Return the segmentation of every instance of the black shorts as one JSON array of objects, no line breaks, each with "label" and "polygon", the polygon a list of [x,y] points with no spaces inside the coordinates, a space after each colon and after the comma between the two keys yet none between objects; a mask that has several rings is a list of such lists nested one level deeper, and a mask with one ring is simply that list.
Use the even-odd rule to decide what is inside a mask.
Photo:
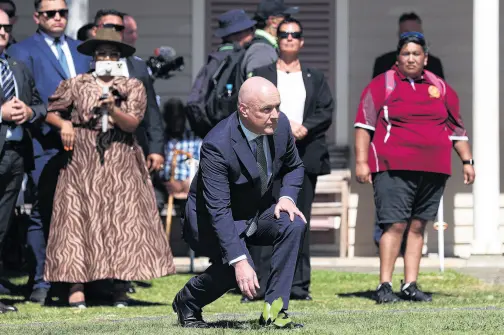
[{"label": "black shorts", "polygon": [[377,223],[382,227],[385,225],[395,223],[408,222],[412,219],[418,219],[426,221],[432,221],[436,219],[440,201],[443,194],[448,175],[438,173],[415,171],[385,171],[373,174],[373,184]]}]

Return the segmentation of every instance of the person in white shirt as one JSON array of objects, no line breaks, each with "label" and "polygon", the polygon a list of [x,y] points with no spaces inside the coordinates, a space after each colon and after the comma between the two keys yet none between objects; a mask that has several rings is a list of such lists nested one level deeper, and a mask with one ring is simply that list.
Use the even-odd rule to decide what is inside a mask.
[{"label": "person in white shirt", "polygon": [[[327,174],[331,172],[328,150],[325,135],[333,120],[334,106],[332,95],[324,75],[321,71],[307,66],[300,59],[299,55],[304,45],[303,30],[301,22],[293,18],[287,18],[279,24],[277,33],[280,55],[276,63],[254,70],[254,76],[260,76],[266,78],[276,85],[280,93],[281,100],[280,111],[288,117],[298,150],[305,167],[305,175],[297,203],[298,207],[302,211],[308,222],[304,241],[301,250],[292,286],[291,299],[300,300],[312,300],[310,293],[311,274],[309,244],[310,221],[311,211],[318,176]],[[251,246],[250,251],[255,264],[259,264],[258,275],[261,287],[265,287],[265,282],[268,278],[271,259],[271,248]],[[242,301],[247,302],[247,298],[243,297]],[[260,289],[259,296],[264,293]]]}]

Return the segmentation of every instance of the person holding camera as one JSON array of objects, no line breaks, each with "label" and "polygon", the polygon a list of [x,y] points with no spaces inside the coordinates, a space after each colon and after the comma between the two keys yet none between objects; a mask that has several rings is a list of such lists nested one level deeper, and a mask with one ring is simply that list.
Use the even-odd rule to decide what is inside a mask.
[{"label": "person holding camera", "polygon": [[134,134],[144,115],[147,101],[145,89],[141,81],[123,76],[112,77],[102,65],[118,64],[119,58],[131,56],[136,48],[121,42],[121,35],[112,28],[97,29],[95,38],[83,42],[78,48],[79,52],[94,57],[97,70],[62,82],[54,94],[49,98],[47,122],[60,130],[67,158],[66,166],[61,169],[55,195],[45,270],[45,279],[52,282],[64,282],[71,283],[69,302],[72,307],[85,308],[84,283],[106,279],[114,279],[114,304],[119,307],[127,306],[127,281],[146,280],[174,273],[175,269],[171,250],[160,223],[151,180],[142,150]]}]

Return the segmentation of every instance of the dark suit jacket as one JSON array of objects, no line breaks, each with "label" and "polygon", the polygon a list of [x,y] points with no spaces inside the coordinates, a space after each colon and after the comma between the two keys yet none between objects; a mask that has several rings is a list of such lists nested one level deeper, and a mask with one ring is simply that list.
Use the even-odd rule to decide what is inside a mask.
[{"label": "dark suit jacket", "polygon": [[270,150],[272,158],[272,174],[268,191],[261,197],[259,173],[254,156],[239,123],[238,114],[235,112],[215,126],[204,139],[201,149],[199,171],[193,180],[182,220],[183,228],[183,236],[193,250],[208,256],[221,257],[224,263],[248,253],[245,243],[240,237],[246,227],[246,221],[254,217],[258,211],[262,212],[276,202],[272,194],[272,181],[283,176],[280,197],[287,196],[296,201],[304,176],[304,168],[295,146],[288,119],[284,114],[280,114],[277,128],[273,136],[269,136]]},{"label": "dark suit jacket", "polygon": [[164,156],[164,133],[162,123],[162,119],[159,107],[157,103],[156,95],[151,77],[150,76],[145,62],[139,58],[133,56],[126,59],[130,76],[130,77],[138,79],[143,82],[147,95],[147,107],[144,117],[136,131],[137,138],[146,156],[152,153],[156,153]]},{"label": "dark suit jacket", "polygon": [[[394,66],[397,59],[397,55],[396,51],[391,51],[376,58],[375,63],[373,69],[373,78],[389,70]],[[428,61],[427,66],[424,68],[432,72],[443,79],[444,79],[444,74],[442,65],[440,59],[429,53],[428,57]]]},{"label": "dark suit jacket", "polygon": [[[306,93],[306,99],[304,108],[303,125],[308,131],[308,135],[302,140],[296,142],[300,157],[302,158],[306,172],[317,175],[329,174],[331,170],[326,140],[326,132],[332,123],[334,107],[334,103],[331,92],[322,72],[314,69],[302,67],[303,77]],[[261,76],[277,85],[277,75],[276,62],[267,66],[259,68],[253,71],[254,76]]]},{"label": "dark suit jacket", "polygon": [[[8,57],[8,63],[16,82],[18,99],[22,101],[32,109],[34,115],[32,120],[28,121],[22,125],[24,131],[22,144],[24,144],[24,163],[26,172],[34,169],[33,154],[33,148],[31,138],[30,128],[37,127],[44,120],[47,111],[37,90],[31,73],[22,63]],[[4,121],[0,125],[0,152],[2,151],[6,138],[8,123]],[[5,101],[3,92],[0,88],[0,105],[6,102]]]},{"label": "dark suit jacket", "polygon": [[[33,76],[37,89],[44,103],[47,104],[48,99],[55,91],[59,85],[66,77],[64,71],[53,52],[44,39],[43,35],[39,31],[31,36],[9,47],[7,54],[11,57],[21,62],[26,66]],[[53,129],[47,133],[43,132],[42,126],[37,129],[33,127],[34,147],[35,155],[39,156],[43,154],[45,150],[54,149],[62,150],[61,138],[59,132]],[[75,66],[76,74],[80,74],[88,72],[90,68],[91,57],[83,55],[77,51],[77,46],[81,43],[69,37],[65,36]]]}]

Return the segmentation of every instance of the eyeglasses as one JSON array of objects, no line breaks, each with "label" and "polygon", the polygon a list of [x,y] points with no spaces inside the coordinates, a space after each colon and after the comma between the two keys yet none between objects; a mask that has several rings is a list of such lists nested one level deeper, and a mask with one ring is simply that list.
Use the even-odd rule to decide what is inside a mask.
[{"label": "eyeglasses", "polygon": [[13,25],[9,24],[0,24],[0,31],[1,31],[2,27],[6,33],[11,33],[13,29]]},{"label": "eyeglasses", "polygon": [[38,13],[43,15],[48,18],[54,18],[56,15],[58,13],[60,17],[65,18],[67,18],[69,11],[68,9],[59,9],[61,10],[57,10],[39,11]]},{"label": "eyeglasses", "polygon": [[112,51],[97,51],[96,50],[95,55],[97,58],[104,58],[108,57],[111,59],[119,59],[120,57],[120,52]]},{"label": "eyeglasses", "polygon": [[290,34],[294,39],[298,39],[302,38],[302,33],[300,32],[284,32],[282,31],[278,33],[278,37],[282,39],[288,38]]},{"label": "eyeglasses", "polygon": [[116,32],[122,32],[125,28],[125,26],[124,25],[110,24],[102,24],[97,26],[97,27],[102,28],[111,28],[115,29]]}]

